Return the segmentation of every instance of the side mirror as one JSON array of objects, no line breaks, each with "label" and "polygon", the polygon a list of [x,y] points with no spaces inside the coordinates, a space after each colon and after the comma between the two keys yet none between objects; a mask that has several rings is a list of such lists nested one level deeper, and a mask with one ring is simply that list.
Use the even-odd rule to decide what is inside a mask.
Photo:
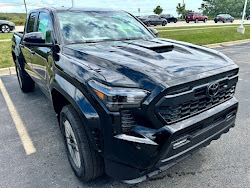
[{"label": "side mirror", "polygon": [[27,46],[32,46],[47,47],[53,47],[53,44],[51,43],[45,43],[45,38],[43,33],[39,32],[33,32],[25,34],[23,40],[23,44]]},{"label": "side mirror", "polygon": [[159,34],[158,30],[154,29],[155,28],[150,28],[151,32],[157,37],[158,37],[158,32]]},{"label": "side mirror", "polygon": [[45,38],[43,34],[44,33],[38,32],[30,32],[32,33],[28,33],[24,35],[24,37],[23,41],[29,43],[35,43],[44,44],[45,42]]}]

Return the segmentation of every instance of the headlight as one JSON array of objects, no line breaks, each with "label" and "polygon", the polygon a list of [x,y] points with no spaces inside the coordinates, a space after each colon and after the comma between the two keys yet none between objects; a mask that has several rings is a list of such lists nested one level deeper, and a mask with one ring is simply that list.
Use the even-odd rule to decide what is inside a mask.
[{"label": "headlight", "polygon": [[94,80],[90,80],[88,83],[92,88],[92,89],[96,94],[103,102],[107,107],[110,111],[117,111],[122,108],[129,108],[140,107],[143,100],[146,96],[147,96],[148,92],[144,90],[133,88],[129,88],[111,87],[98,82]]}]

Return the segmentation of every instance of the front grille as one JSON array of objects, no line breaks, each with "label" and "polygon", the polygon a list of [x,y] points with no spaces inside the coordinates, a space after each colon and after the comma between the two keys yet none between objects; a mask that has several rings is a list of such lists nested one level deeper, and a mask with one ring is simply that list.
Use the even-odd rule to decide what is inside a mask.
[{"label": "front grille", "polygon": [[[230,86],[224,81],[218,83],[220,84],[220,85],[218,94],[213,97],[208,96],[207,93],[207,85],[196,89],[192,92],[182,96],[181,95],[175,96],[168,98],[166,97],[164,101],[159,105],[158,109],[158,113],[163,120],[168,124],[171,124],[186,118],[193,115],[201,112],[217,105],[224,102],[233,97],[235,90],[236,85],[235,84]],[[186,98],[186,100],[184,99],[182,98]]]}]

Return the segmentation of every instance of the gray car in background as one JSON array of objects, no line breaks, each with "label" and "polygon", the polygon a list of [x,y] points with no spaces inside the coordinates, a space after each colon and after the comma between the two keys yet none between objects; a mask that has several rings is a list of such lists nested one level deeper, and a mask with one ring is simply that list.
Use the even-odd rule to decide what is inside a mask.
[{"label": "gray car in background", "polygon": [[0,31],[3,33],[8,33],[13,30],[15,29],[15,24],[12,22],[4,20],[0,20]]}]

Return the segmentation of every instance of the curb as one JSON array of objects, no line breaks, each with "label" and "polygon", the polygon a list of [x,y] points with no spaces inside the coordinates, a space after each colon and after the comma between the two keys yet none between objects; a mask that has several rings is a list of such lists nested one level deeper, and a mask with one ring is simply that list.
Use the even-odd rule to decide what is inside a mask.
[{"label": "curb", "polygon": [[15,67],[10,67],[8,68],[4,68],[0,69],[0,76],[2,76],[7,75],[16,74],[16,72]]},{"label": "curb", "polygon": [[219,43],[212,44],[206,45],[204,45],[204,47],[213,48],[222,47],[231,46],[239,44],[243,44],[248,43],[250,42],[250,39],[245,39],[247,40],[240,40],[227,42]]}]

